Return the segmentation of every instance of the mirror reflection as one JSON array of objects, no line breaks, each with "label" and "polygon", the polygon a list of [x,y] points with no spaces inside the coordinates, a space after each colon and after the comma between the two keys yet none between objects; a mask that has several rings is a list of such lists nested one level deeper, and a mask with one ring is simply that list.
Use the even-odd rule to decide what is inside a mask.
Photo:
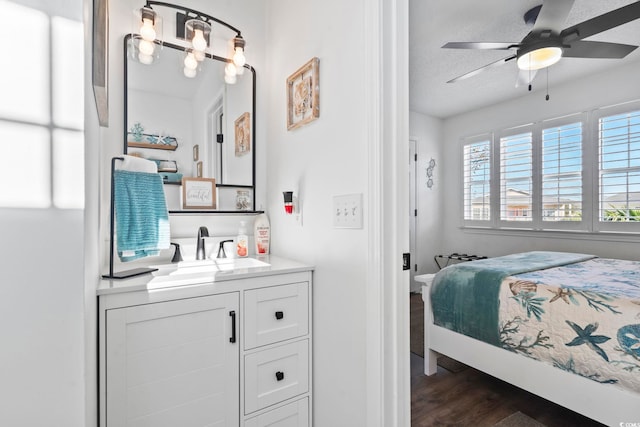
[{"label": "mirror reflection", "polygon": [[[182,177],[196,177],[215,178],[219,200],[219,209],[230,210],[253,210],[253,199],[255,150],[255,101],[255,71],[248,65],[243,75],[238,76],[235,84],[226,84],[224,80],[226,60],[215,56],[209,56],[201,62],[194,76],[190,77],[185,74],[184,65],[187,54],[184,48],[166,43],[151,64],[142,64],[126,51],[125,100],[125,153],[138,155],[156,162],[166,184],[179,184]],[[242,204],[235,201],[239,195],[243,198]],[[125,51],[130,45],[125,42]],[[247,197],[251,199],[247,205]]]}]

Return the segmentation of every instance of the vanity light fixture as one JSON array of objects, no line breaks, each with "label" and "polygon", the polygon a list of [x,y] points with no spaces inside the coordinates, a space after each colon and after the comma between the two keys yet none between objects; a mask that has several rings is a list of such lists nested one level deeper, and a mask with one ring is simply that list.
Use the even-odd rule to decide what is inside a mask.
[{"label": "vanity light fixture", "polygon": [[132,40],[137,40],[134,45],[138,60],[143,63],[148,64],[153,62],[154,55],[157,56],[155,45],[161,43],[161,16],[152,8],[157,7],[177,10],[176,15],[176,38],[186,40],[189,44],[189,50],[184,59],[184,74],[189,78],[195,77],[198,67],[193,61],[202,62],[207,55],[207,50],[211,50],[212,26],[216,24],[236,33],[231,41],[233,48],[232,58],[227,59],[228,63],[225,69],[225,82],[229,84],[235,83],[238,75],[242,75],[244,71],[246,60],[244,53],[246,42],[238,29],[223,21],[207,14],[182,6],[164,2],[147,0],[145,6],[134,11],[135,21],[134,31],[138,31],[138,34],[132,34]]}]

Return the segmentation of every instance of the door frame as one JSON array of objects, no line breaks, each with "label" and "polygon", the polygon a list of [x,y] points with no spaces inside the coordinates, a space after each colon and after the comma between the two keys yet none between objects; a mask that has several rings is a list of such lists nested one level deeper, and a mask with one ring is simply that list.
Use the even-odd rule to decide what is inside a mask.
[{"label": "door frame", "polygon": [[408,0],[378,0],[365,2],[364,11],[365,40],[364,81],[367,87],[365,120],[369,143],[367,152],[369,197],[367,202],[368,220],[367,290],[366,295],[367,317],[367,346],[366,375],[367,404],[366,426],[410,426],[409,287],[409,272],[402,270],[402,254],[409,250],[407,206],[409,201],[407,164],[409,131],[408,52]]}]

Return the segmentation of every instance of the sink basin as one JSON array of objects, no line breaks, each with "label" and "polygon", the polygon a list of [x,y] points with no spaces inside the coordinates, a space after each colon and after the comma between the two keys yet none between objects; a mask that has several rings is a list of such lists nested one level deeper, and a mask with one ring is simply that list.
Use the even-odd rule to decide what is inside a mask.
[{"label": "sink basin", "polygon": [[224,272],[230,272],[271,266],[269,263],[253,258],[226,258],[222,259],[213,259],[190,261],[184,261],[176,263],[157,265],[150,266],[159,270],[152,272],[153,276],[159,276],[192,274],[212,274]]}]

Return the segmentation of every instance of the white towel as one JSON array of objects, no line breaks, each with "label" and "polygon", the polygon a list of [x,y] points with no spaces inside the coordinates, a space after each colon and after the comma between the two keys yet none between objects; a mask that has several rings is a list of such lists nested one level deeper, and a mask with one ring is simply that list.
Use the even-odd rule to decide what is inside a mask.
[{"label": "white towel", "polygon": [[124,160],[115,163],[116,169],[129,171],[136,172],[157,173],[157,166],[156,162],[144,159],[136,156],[124,155]]}]

